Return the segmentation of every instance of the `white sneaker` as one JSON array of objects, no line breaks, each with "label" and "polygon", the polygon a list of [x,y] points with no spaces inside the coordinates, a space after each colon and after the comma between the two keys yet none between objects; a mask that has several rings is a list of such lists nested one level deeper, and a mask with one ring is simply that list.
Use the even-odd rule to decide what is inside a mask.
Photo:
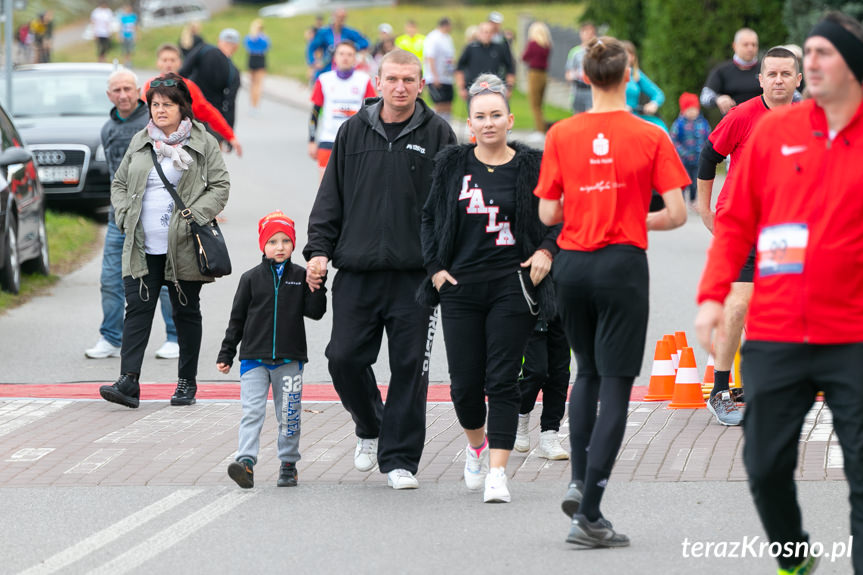
[{"label": "white sneaker", "polygon": [[507,478],[504,467],[491,468],[485,479],[484,502],[496,502],[507,503],[511,501],[511,496],[507,486]]},{"label": "white sneaker", "polygon": [[175,359],[179,358],[179,346],[177,342],[166,341],[155,353],[155,357],[159,359]]},{"label": "white sneaker", "polygon": [[387,479],[388,485],[394,489],[415,489],[419,487],[418,481],[414,475],[410,471],[403,469],[396,469],[387,473]]},{"label": "white sneaker", "polygon": [[482,489],[485,484],[486,477],[489,472],[489,449],[487,441],[485,447],[478,453],[468,444],[465,450],[466,458],[464,470],[464,478],[466,486],[470,490],[477,490]]},{"label": "white sneaker", "polygon": [[548,430],[541,433],[539,447],[536,452],[536,455],[541,458],[545,458],[551,460],[569,460],[569,454],[562,447],[556,430]]},{"label": "white sneaker", "polygon": [[358,438],[354,456],[354,466],[359,471],[366,472],[372,470],[377,464],[377,454],[378,438],[368,439]]},{"label": "white sneaker", "polygon": [[530,448],[529,427],[530,417],[530,413],[524,415],[520,414],[518,416],[518,423],[514,449],[520,452],[527,452]]},{"label": "white sneaker", "polygon": [[85,356],[92,359],[101,359],[113,357],[119,357],[121,354],[121,347],[113,345],[101,336],[95,346],[85,351]]}]

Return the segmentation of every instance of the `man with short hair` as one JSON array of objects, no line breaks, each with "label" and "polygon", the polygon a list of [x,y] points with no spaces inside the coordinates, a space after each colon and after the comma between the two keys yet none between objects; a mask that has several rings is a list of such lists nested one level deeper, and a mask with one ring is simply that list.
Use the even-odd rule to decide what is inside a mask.
[{"label": "man with short hair", "polygon": [[468,102],[468,89],[479,75],[486,73],[490,73],[504,79],[508,90],[508,96],[511,92],[515,79],[515,69],[512,55],[507,44],[497,44],[492,41],[494,31],[491,22],[484,22],[479,25],[477,33],[477,40],[467,45],[461,55],[456,66],[455,79],[461,99]]},{"label": "man with short hair", "polygon": [[449,122],[451,118],[451,111],[454,94],[453,90],[455,51],[453,40],[451,34],[451,20],[447,17],[443,17],[438,21],[438,26],[426,36],[423,53],[425,61],[424,72],[424,77],[436,112]]},{"label": "man with short hair", "polygon": [[[192,97],[192,110],[196,120],[205,123],[210,130],[226,141],[238,156],[242,157],[242,148],[236,137],[232,127],[227,122],[220,112],[206,99],[199,86],[187,78],[184,79]],[[175,45],[171,44],[162,44],[157,50],[157,58],[156,65],[160,76],[171,73],[178,73],[182,64],[181,50]],[[140,92],[144,98],[149,87],[149,79]]]},{"label": "man with short hair", "polygon": [[[124,321],[125,295],[122,278],[122,264],[121,259],[124,240],[124,235],[117,226],[114,219],[113,204],[109,209],[100,280],[103,317],[100,329],[101,336],[95,346],[85,351],[86,358],[101,359],[120,356]],[[130,70],[120,68],[108,77],[107,96],[114,106],[110,113],[109,120],[102,126],[101,139],[111,179],[122,161],[133,136],[147,126],[149,119],[149,112],[146,105],[139,97],[137,76]],[[167,340],[155,353],[158,359],[174,359],[179,357],[176,328],[172,318],[172,310],[166,287],[159,292],[163,318],[166,324]]]},{"label": "man with short hair", "polygon": [[[796,56],[786,48],[775,47],[770,49],[762,60],[759,81],[764,94],[734,107],[720,122],[710,135],[701,152],[697,185],[698,194],[697,207],[705,225],[713,234],[715,214],[711,209],[712,190],[717,165],[730,156],[729,176],[716,202],[716,214],[726,208],[728,194],[726,189],[743,153],[749,145],[749,139],[757,121],[769,111],[790,104],[802,77],[800,73]],[[707,407],[721,425],[739,425],[742,418],[729,389],[730,372],[739,343],[752,293],[756,254],[754,247],[731,289],[725,304],[723,337],[716,338],[714,384]]]},{"label": "man with short hair", "polygon": [[378,96],[367,73],[355,69],[357,51],[355,47],[350,41],[342,41],[336,48],[334,55],[335,69],[323,74],[316,80],[311,98],[312,110],[309,125],[309,139],[308,152],[311,158],[317,160],[322,178],[327,165],[339,127],[361,109],[365,98],[373,98]]},{"label": "man with short hair", "polygon": [[405,33],[399,36],[395,40],[395,46],[416,55],[422,61],[423,59],[423,49],[426,36],[419,33],[416,22],[412,19],[408,19],[405,24]]},{"label": "man with short hair", "polygon": [[[353,42],[359,52],[365,50],[369,47],[369,40],[356,30],[345,26],[347,14],[345,9],[339,8],[333,11],[331,26],[319,28],[307,47],[306,59],[308,65],[313,72],[313,81],[323,73],[333,68],[333,55],[335,48],[341,41],[346,40]],[[322,57],[319,63],[314,56],[317,51],[321,51]]]},{"label": "man with short hair", "polygon": [[226,28],[220,32],[216,46],[205,44],[191,54],[180,70],[179,75],[190,79],[198,85],[206,99],[221,113],[229,126],[234,127],[235,119],[235,102],[237,93],[240,87],[240,72],[231,60],[238,47],[240,40],[240,34],[236,29]]},{"label": "man with short hair", "polygon": [[758,49],[759,45],[757,33],[753,30],[748,28],[741,28],[735,34],[732,46],[734,51],[733,58],[714,67],[710,73],[700,95],[701,104],[705,108],[716,106],[724,116],[735,105],[757,97],[761,94],[761,90],[758,79]]},{"label": "man with short hair", "polygon": [[[376,84],[382,98],[368,99],[360,111],[345,121],[339,130],[309,219],[308,241],[302,253],[308,262],[307,281],[313,290],[321,286],[330,259],[338,270],[332,289],[333,318],[331,339],[325,351],[335,389],[356,425],[357,444],[353,463],[359,471],[370,471],[377,463],[393,489],[407,489],[419,487],[415,477],[424,446],[429,357],[437,320],[436,309],[416,304],[415,293],[426,277],[420,243],[421,209],[429,193],[434,155],[445,146],[457,143],[453,130],[418,97],[424,87],[421,62],[413,54],[397,48],[382,58]],[[385,404],[382,400],[371,368],[378,355],[384,329],[387,334],[391,375]]]},{"label": "man with short hair", "polygon": [[571,103],[573,114],[577,114],[589,110],[592,106],[592,95],[590,85],[585,81],[583,63],[588,43],[596,37],[596,27],[591,21],[584,21],[579,28],[579,44],[573,47],[568,53],[565,71],[565,78],[572,84]]},{"label": "man with short hair", "polygon": [[[748,146],[733,173],[727,208],[717,215],[715,233],[698,291],[699,310],[695,326],[700,344],[708,349],[715,330],[722,332],[723,303],[751,247],[757,245],[758,259],[741,366],[747,389],[743,457],[755,506],[772,546],[784,551],[778,555],[779,574],[812,574],[817,563],[816,546],[809,548],[809,536],[803,529],[794,479],[802,428],[819,391],[823,391],[841,449],[844,471],[849,487],[851,535],[858,542],[863,536],[863,444],[860,425],[863,420],[863,288],[863,227],[859,224],[863,209],[861,147],[863,140],[863,26],[852,17],[833,11],[813,27],[805,43],[804,71],[811,100],[766,114],[755,127]],[[855,574],[863,574],[863,545],[849,544]]]}]

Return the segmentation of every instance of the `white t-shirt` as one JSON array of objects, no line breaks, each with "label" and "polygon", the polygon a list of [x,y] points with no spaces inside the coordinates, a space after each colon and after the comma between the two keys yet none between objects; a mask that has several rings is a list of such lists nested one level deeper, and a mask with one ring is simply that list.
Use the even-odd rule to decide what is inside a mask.
[{"label": "white t-shirt", "polygon": [[[427,82],[437,81],[442,84],[453,84],[454,74],[455,49],[451,35],[442,32],[436,28],[427,35],[424,45],[424,76]],[[431,70],[428,58],[434,58],[434,70]]]},{"label": "white t-shirt", "polygon": [[[149,172],[145,191],[142,200],[141,222],[143,227],[145,243],[145,253],[153,255],[167,254],[168,245],[168,233],[170,220],[174,207],[174,201],[161,179],[154,166]],[[171,159],[162,157],[160,163],[167,179],[176,187],[184,171],[175,168]]]},{"label": "white t-shirt", "polygon": [[98,7],[91,12],[91,28],[95,37],[100,38],[106,38],[111,36],[114,18],[113,11],[109,8],[104,8]]},{"label": "white t-shirt", "polygon": [[320,114],[318,139],[319,143],[331,143],[335,141],[340,125],[360,110],[366,97],[372,97],[377,95],[371,85],[369,74],[355,69],[349,79],[343,80],[338,77],[337,72],[333,70],[320,75],[313,91],[312,102],[323,107]]}]

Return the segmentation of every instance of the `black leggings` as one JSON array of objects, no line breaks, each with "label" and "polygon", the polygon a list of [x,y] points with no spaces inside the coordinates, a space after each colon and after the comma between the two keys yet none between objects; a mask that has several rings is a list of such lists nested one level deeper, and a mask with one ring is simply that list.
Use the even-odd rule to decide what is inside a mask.
[{"label": "black leggings", "polygon": [[140,374],[146,347],[149,340],[152,324],[162,285],[167,285],[172,307],[172,312],[177,331],[179,349],[178,378],[194,379],[196,376],[202,336],[202,321],[199,296],[203,282],[179,280],[179,284],[183,297],[181,298],[174,284],[166,281],[164,277],[166,255],[154,255],[147,254],[146,259],[149,274],[141,278],[123,277],[126,302],[126,307],[121,350],[121,374],[129,373]]},{"label": "black leggings", "polygon": [[[440,293],[443,328],[451,381],[451,395],[458,420],[464,429],[478,429],[484,426],[488,414],[487,434],[490,448],[512,450],[515,440],[520,402],[520,395],[517,381],[522,354],[535,321],[521,288],[517,273],[513,271],[510,275],[495,281],[475,283],[444,284]],[[488,411],[484,400],[488,396]]]}]

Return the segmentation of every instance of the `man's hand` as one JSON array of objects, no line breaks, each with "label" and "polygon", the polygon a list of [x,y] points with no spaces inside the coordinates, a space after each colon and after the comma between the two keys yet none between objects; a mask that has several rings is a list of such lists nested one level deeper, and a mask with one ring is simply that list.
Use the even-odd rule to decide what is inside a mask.
[{"label": "man's hand", "polygon": [[308,143],[308,153],[311,159],[316,160],[317,160],[317,156],[318,146],[316,142],[313,141]]},{"label": "man's hand", "polygon": [[311,291],[313,292],[320,288],[323,284],[324,279],[327,273],[328,258],[325,256],[316,256],[309,260],[306,271],[306,281]]},{"label": "man's hand", "polygon": [[447,270],[441,270],[433,275],[431,279],[434,286],[437,291],[439,291],[445,282],[449,282],[452,285],[456,285],[458,282],[451,276]]},{"label": "man's hand", "polygon": [[695,322],[695,330],[697,339],[702,348],[711,353],[713,352],[713,342],[717,339],[724,337],[723,330],[723,304],[710,300],[706,300],[699,307]]},{"label": "man's hand", "polygon": [[233,149],[236,153],[238,157],[242,157],[242,147],[238,140],[235,138],[229,142]]},{"label": "man's hand", "polygon": [[231,366],[227,364],[220,362],[218,362],[216,366],[218,370],[219,371],[224,374],[228,374],[230,371]]},{"label": "man's hand", "polygon": [[699,210],[699,214],[706,228],[713,234],[714,232],[714,227],[715,213],[711,210]]},{"label": "man's hand", "polygon": [[723,115],[727,113],[730,109],[736,105],[736,103],[730,96],[726,95],[720,95],[716,100],[717,106]]},{"label": "man's hand", "polygon": [[530,267],[530,278],[534,286],[537,286],[547,275],[550,271],[552,263],[552,259],[549,252],[543,248],[535,252],[529,259],[519,265],[523,268]]}]

